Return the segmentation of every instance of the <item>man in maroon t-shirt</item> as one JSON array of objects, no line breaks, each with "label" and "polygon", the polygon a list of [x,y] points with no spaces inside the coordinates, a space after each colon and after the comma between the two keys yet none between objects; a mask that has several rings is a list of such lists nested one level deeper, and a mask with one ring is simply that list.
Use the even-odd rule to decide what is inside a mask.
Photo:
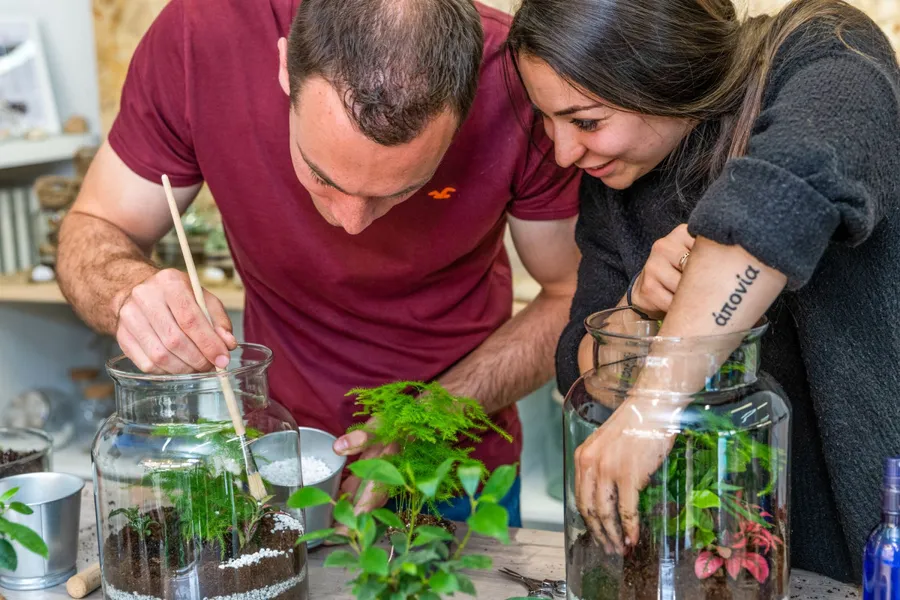
[{"label": "man in maroon t-shirt", "polygon": [[[396,380],[438,380],[455,394],[477,398],[515,443],[487,435],[474,454],[490,468],[517,461],[522,440],[514,402],[552,378],[552,356],[569,309],[579,258],[573,237],[578,184],[576,171],[559,169],[503,49],[509,22],[507,15],[466,0],[230,0],[171,0],[137,47],[123,92],[120,114],[93,164],[61,233],[59,276],[64,292],[84,320],[98,330],[114,334],[125,353],[144,371],[181,373],[221,366],[236,343],[221,302],[206,293],[215,326],[206,324],[182,272],[158,269],[148,259],[151,248],[172,226],[159,178],[167,173],[183,211],[206,181],[220,209],[236,266],[246,287],[245,332],[247,340],[272,347],[276,358],[270,372],[270,391],[302,424],[340,434],[353,422],[354,406],[346,391]],[[535,301],[512,319],[511,271],[503,240],[507,223],[524,264],[543,289]],[[349,436],[349,447],[343,453],[356,454],[361,440]]]}]

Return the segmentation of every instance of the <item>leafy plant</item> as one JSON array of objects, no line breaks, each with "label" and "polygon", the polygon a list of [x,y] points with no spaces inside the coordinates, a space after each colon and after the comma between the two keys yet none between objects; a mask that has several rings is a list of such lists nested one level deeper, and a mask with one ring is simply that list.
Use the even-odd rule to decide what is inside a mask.
[{"label": "leafy plant", "polygon": [[0,569],[15,571],[18,566],[18,556],[11,542],[16,542],[26,549],[44,558],[48,558],[48,549],[45,543],[36,532],[23,525],[9,521],[3,516],[9,511],[24,515],[33,514],[33,510],[23,503],[12,500],[20,488],[12,488],[0,496]]},{"label": "leafy plant", "polygon": [[140,512],[139,507],[130,507],[128,508],[121,508],[111,511],[109,515],[110,518],[121,514],[125,516],[128,522],[128,526],[142,539],[148,537],[151,533],[151,526],[159,524],[148,515]]},{"label": "leafy plant", "polygon": [[[761,584],[768,578],[770,569],[764,556],[778,544],[783,545],[783,541],[757,522],[745,519],[741,521],[738,533],[724,532],[722,545],[711,545],[709,549],[700,553],[695,562],[695,573],[698,578],[703,579],[709,578],[724,566],[730,577],[736,580],[741,570],[745,569]],[[771,516],[764,511],[760,511],[760,517]]]},{"label": "leafy plant", "polygon": [[[501,466],[490,475],[479,498],[475,494],[485,475],[483,465],[470,461],[460,463],[448,458],[426,477],[417,477],[412,468],[400,471],[389,461],[382,459],[360,460],[349,467],[363,482],[369,481],[404,490],[411,500],[409,524],[403,523],[395,513],[383,508],[356,515],[347,495],[335,503],[327,493],[312,487],[302,488],[288,499],[288,505],[296,510],[332,503],[335,520],[348,528],[348,536],[337,535],[334,528],[311,532],[299,538],[298,542],[324,540],[348,545],[351,550],[335,550],[327,558],[324,566],[346,568],[355,574],[351,589],[358,600],[438,600],[443,596],[459,592],[474,596],[475,588],[470,578],[463,573],[464,569],[491,569],[491,557],[464,553],[473,532],[509,543],[508,513],[498,502],[510,491],[516,476],[516,467]],[[456,538],[442,528],[417,524],[417,517],[436,496],[450,478],[456,479],[472,505],[467,534],[450,553]],[[395,551],[392,559],[385,549],[377,545],[390,530],[397,530],[389,539]]]},{"label": "leafy plant", "polygon": [[[346,394],[357,396],[357,404],[362,408],[354,416],[370,417],[370,421],[350,428],[368,431],[372,444],[389,445],[396,442],[401,448],[400,453],[384,458],[398,471],[411,474],[415,481],[429,480],[443,464],[474,463],[469,457],[474,445],[481,441],[478,433],[490,430],[496,432],[511,442],[512,437],[494,424],[476,400],[452,395],[437,382],[427,383],[403,381],[369,389],[357,388]],[[417,487],[381,481],[387,494],[396,500],[402,512],[408,513],[423,500],[423,493]],[[432,509],[436,503],[462,495],[465,487],[455,471],[442,478],[435,491],[426,498]],[[468,448],[461,445],[468,442]]]}]

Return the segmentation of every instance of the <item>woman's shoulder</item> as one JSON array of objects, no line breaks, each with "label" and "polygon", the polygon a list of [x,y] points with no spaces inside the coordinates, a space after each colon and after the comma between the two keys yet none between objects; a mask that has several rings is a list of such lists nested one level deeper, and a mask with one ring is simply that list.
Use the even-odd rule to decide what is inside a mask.
[{"label": "woman's shoulder", "polygon": [[883,71],[896,82],[900,81],[900,68],[897,61],[897,51],[881,28],[865,12],[847,5],[841,19],[828,14],[813,18],[801,25],[786,38],[777,52],[772,68],[770,83],[776,84],[798,72],[811,62],[827,60],[839,61],[843,58],[852,57],[859,60],[858,64],[868,63]]}]

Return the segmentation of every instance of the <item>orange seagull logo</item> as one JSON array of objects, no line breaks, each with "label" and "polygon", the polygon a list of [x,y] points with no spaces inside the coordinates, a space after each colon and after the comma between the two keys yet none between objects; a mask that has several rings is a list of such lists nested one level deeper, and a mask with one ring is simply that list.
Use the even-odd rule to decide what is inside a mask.
[{"label": "orange seagull logo", "polygon": [[433,191],[428,194],[431,197],[438,200],[443,200],[450,199],[457,190],[452,187],[447,187],[440,191]]}]

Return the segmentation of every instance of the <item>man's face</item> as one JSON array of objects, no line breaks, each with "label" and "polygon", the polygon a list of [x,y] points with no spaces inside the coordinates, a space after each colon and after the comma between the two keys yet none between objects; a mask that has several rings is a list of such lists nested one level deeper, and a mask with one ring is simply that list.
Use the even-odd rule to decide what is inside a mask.
[{"label": "man's face", "polygon": [[[452,140],[459,121],[449,110],[433,119],[417,138],[406,144],[390,147],[383,146],[371,140],[358,130],[347,113],[339,92],[324,78],[314,76],[305,82],[290,115],[290,151],[295,172],[300,182],[308,191],[318,212],[332,225],[342,227],[348,234],[357,235],[395,206],[406,200],[430,181]],[[282,51],[281,82],[287,94],[287,75],[282,41],[279,45]]]}]

